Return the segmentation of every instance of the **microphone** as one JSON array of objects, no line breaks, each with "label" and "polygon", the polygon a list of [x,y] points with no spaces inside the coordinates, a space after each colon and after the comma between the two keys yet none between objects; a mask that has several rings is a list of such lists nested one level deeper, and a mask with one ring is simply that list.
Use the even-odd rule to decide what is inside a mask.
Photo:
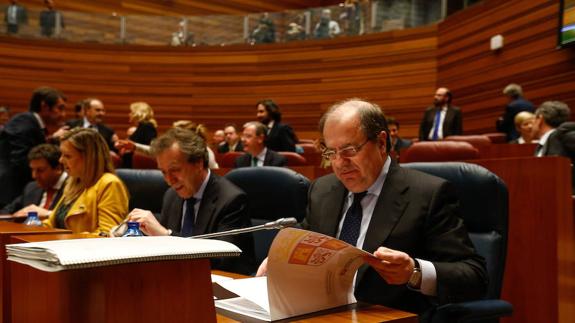
[{"label": "microphone", "polygon": [[297,220],[292,217],[288,218],[281,218],[277,220],[260,225],[250,227],[246,228],[236,229],[225,231],[206,234],[193,236],[187,238],[194,239],[203,239],[214,238],[224,236],[240,234],[258,231],[262,230],[281,229],[292,226],[297,224]]}]

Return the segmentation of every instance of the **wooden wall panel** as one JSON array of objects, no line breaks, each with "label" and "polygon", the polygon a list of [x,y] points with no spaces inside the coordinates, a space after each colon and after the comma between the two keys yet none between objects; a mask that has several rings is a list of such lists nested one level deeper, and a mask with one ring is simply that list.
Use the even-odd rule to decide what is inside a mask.
[{"label": "wooden wall panel", "polygon": [[3,85],[0,89],[0,104],[7,104],[19,111],[24,110],[31,92],[37,86],[50,85],[60,89],[68,95],[70,105],[85,97],[97,97],[102,99],[108,111],[106,121],[122,135],[127,126],[129,103],[142,100],[149,102],[155,109],[162,132],[176,119],[189,119],[206,124],[211,131],[220,128],[227,122],[241,124],[255,118],[255,102],[264,98],[272,98],[280,105],[286,122],[291,124],[301,137],[315,137],[317,121],[325,108],[339,100],[352,97],[360,97],[373,100],[382,106],[386,112],[406,121],[402,126],[406,133],[415,131],[422,110],[430,101],[436,82],[436,26],[333,40],[270,45],[182,48],[80,44],[42,40],[29,41],[7,38],[0,40],[0,73],[3,77]]},{"label": "wooden wall panel", "polygon": [[[558,17],[558,1],[532,0],[520,0],[504,1],[488,0],[450,17],[438,25],[438,86],[448,86],[454,93],[454,103],[462,107],[464,115],[464,131],[469,134],[495,131],[495,119],[502,114],[507,100],[501,92],[508,83],[517,83],[522,85],[527,98],[537,105],[548,100],[561,100],[575,108],[575,53],[572,48],[560,49],[556,48]],[[495,53],[489,49],[490,38],[498,33],[504,37],[504,48]]]}]

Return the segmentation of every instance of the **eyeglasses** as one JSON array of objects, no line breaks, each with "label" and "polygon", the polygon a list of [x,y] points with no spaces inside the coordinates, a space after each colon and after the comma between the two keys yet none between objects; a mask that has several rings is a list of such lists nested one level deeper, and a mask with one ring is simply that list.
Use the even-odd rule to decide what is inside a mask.
[{"label": "eyeglasses", "polygon": [[359,145],[351,145],[344,148],[338,150],[336,149],[327,149],[322,143],[322,157],[327,160],[334,160],[338,154],[343,158],[350,158],[355,156],[359,153],[361,149],[370,139],[366,139],[366,141]]}]

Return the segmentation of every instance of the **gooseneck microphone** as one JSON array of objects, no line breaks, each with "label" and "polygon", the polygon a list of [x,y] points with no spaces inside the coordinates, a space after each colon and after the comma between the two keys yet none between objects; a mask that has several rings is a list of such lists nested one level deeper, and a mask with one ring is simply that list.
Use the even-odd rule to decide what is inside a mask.
[{"label": "gooseneck microphone", "polygon": [[262,230],[281,229],[292,226],[297,224],[297,220],[292,217],[288,218],[281,218],[277,220],[260,225],[244,228],[212,233],[187,237],[193,239],[205,239],[233,235],[246,233],[258,231]]}]

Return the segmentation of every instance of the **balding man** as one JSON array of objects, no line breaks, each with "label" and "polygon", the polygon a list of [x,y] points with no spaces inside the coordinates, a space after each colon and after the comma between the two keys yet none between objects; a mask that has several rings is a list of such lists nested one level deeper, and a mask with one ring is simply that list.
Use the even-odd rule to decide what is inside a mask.
[{"label": "balding man", "polygon": [[[333,174],[319,178],[310,186],[307,216],[302,225],[305,229],[336,237],[366,251],[373,253],[379,260],[369,260],[370,266],[362,266],[357,274],[354,294],[358,300],[392,307],[420,314],[424,318],[438,304],[481,298],[486,291],[488,279],[483,258],[476,254],[459,213],[459,204],[453,186],[445,180],[413,170],[402,168],[390,158],[388,148],[390,144],[386,120],[380,108],[369,102],[353,99],[333,105],[320,121],[320,127],[323,157],[331,162]],[[260,268],[259,275],[264,271],[264,263]]]},{"label": "balding man", "polygon": [[460,107],[452,106],[451,104],[453,96],[449,89],[442,87],[437,90],[434,97],[433,106],[427,107],[420,125],[419,138],[422,141],[430,140],[431,141],[441,140],[447,136],[456,135],[461,135],[463,130],[462,123],[462,115]]},{"label": "balding man", "polygon": [[114,144],[118,139],[118,138],[113,129],[107,126],[103,123],[103,119],[106,113],[103,103],[99,100],[94,98],[89,98],[84,100],[82,105],[84,118],[69,121],[65,123],[71,128],[79,127],[86,128],[92,128],[98,131],[106,141],[110,149],[115,151]]}]

